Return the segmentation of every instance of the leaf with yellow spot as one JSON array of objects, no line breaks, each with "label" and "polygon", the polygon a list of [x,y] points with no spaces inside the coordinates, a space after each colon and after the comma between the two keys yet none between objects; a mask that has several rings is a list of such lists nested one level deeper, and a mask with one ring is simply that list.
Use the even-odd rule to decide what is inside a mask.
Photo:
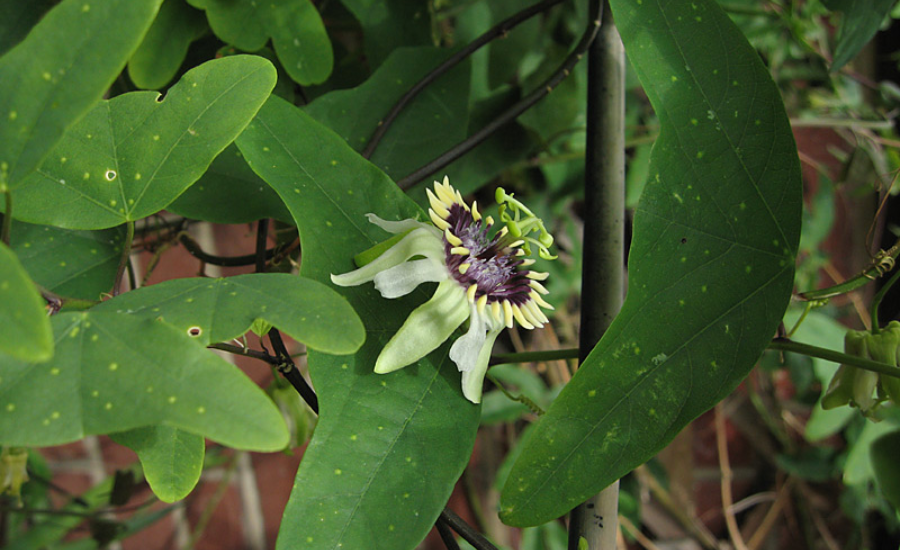
[{"label": "leaf with yellow spot", "polygon": [[609,0],[630,59],[659,118],[660,134],[651,153],[649,178],[635,213],[629,263],[628,295],[619,315],[540,421],[517,460],[501,493],[501,519],[513,526],[532,526],[557,518],[653,456],[687,424],[723,398],[743,380],[772,338],[790,299],[801,220],[800,168],[792,133],[779,92],[753,48],[714,0],[664,2]]},{"label": "leaf with yellow spot", "polygon": [[[21,360],[44,361],[53,355],[52,333],[42,298],[15,254],[5,245],[0,242],[0,328],[0,364],[6,359],[2,353]],[[4,382],[10,382],[0,378],[0,391],[3,391]]]},{"label": "leaf with yellow spot", "polygon": [[287,444],[289,436],[281,414],[261,389],[238,369],[200,346],[182,331],[158,321],[122,314],[89,311],[55,315],[52,320],[56,352],[51,362],[37,363],[0,359],[0,444],[20,446],[43,446],[67,443],[89,435],[119,432],[135,428],[162,424],[214,440],[231,447],[260,451],[278,451]]},{"label": "leaf with yellow spot", "polygon": [[93,311],[116,311],[161,320],[188,334],[193,327],[195,340],[202,345],[231,340],[250,330],[263,335],[273,325],[310,348],[333,354],[348,354],[357,351],[366,338],[363,324],[346,299],[325,284],[303,277],[279,273],[241,275],[227,278],[185,278],[168,281],[122,294],[95,307]]},{"label": "leaf with yellow spot", "polygon": [[120,72],[150,26],[162,0],[65,0],[48,12],[21,42],[0,58],[0,191],[12,190],[22,185],[61,138],[66,130],[79,120],[97,103]]},{"label": "leaf with yellow spot", "polygon": [[[277,548],[364,548],[374,550],[393,550],[416,547],[431,529],[470,456],[481,411],[461,394],[459,371],[448,358],[448,343],[411,366],[386,376],[372,372],[379,352],[413,309],[429,297],[423,289],[399,300],[385,300],[372,287],[361,287],[339,289],[362,318],[367,330],[367,341],[353,356],[339,357],[310,352],[309,367],[319,398],[321,416],[297,474],[295,488],[285,510]],[[342,138],[289,103],[273,96],[236,142],[252,168],[272,186],[286,204],[299,228],[304,258],[301,274],[314,280],[329,281],[331,273],[344,273],[353,269],[353,256],[388,238],[388,234],[366,220],[371,211],[386,219],[426,218],[424,213],[380,170],[353,151]]]},{"label": "leaf with yellow spot", "polygon": [[225,0],[187,0],[193,6],[206,11],[209,24],[215,34],[224,41],[244,51],[255,52],[263,48],[271,38],[274,49],[285,70],[292,79],[303,85],[323,83],[332,72],[334,57],[330,40],[315,4],[307,0],[271,0],[256,2]]},{"label": "leaf with yellow spot", "polygon": [[213,160],[247,125],[274,87],[277,73],[269,61],[256,56],[235,56],[209,61],[189,71],[163,97],[156,92],[131,92],[101,102],[77,124],[69,129],[25,187],[12,194],[16,219],[72,229],[102,229],[141,219],[162,210],[202,176]]},{"label": "leaf with yellow spot", "polygon": [[131,449],[138,455],[146,478],[154,494],[164,502],[170,503],[183,499],[196,485],[201,475],[205,453],[204,437],[162,424],[138,428],[110,435],[114,441]]}]

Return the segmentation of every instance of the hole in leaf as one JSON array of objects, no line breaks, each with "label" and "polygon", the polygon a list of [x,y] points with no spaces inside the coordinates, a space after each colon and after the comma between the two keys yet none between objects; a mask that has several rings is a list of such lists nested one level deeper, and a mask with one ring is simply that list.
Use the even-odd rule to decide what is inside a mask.
[{"label": "hole in leaf", "polygon": [[197,337],[201,335],[202,334],[202,330],[200,327],[194,326],[190,327],[187,331],[188,335],[192,337]]}]

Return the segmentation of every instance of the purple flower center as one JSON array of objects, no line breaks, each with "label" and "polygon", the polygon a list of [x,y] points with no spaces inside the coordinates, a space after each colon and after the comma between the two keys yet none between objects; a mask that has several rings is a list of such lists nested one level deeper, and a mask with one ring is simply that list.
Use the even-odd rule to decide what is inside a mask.
[{"label": "purple flower center", "polygon": [[[511,305],[522,305],[529,301],[531,289],[528,269],[519,269],[523,262],[516,254],[517,249],[507,245],[499,233],[493,237],[488,236],[489,227],[481,220],[475,221],[470,211],[459,204],[454,204],[449,207],[449,215],[446,221],[450,224],[449,231],[463,242],[461,246],[469,250],[467,255],[450,252],[455,246],[445,240],[444,244],[446,263],[453,278],[466,290],[473,284],[477,285],[475,300],[486,295],[488,304],[508,300]],[[468,267],[463,274],[459,268],[465,263]]]}]

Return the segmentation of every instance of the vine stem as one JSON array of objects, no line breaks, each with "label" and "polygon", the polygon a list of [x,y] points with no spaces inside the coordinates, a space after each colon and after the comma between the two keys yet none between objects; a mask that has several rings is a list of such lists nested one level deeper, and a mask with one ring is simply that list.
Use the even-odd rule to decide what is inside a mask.
[{"label": "vine stem", "polygon": [[123,248],[118,265],[115,279],[115,283],[112,294],[113,296],[117,296],[120,292],[122,280],[129,262],[135,233],[135,224],[132,220],[126,223],[126,235],[123,244]]},{"label": "vine stem", "polygon": [[880,331],[878,316],[879,307],[884,297],[900,278],[900,270],[897,270],[892,276],[878,291],[873,298],[870,308],[871,326],[872,326],[871,330],[872,334],[878,334]]},{"label": "vine stem", "polygon": [[492,355],[488,364],[492,366],[501,364],[551,361],[569,359],[575,359],[579,358],[579,350],[576,348],[565,348],[556,350],[533,351]]},{"label": "vine stem", "polygon": [[547,95],[563,81],[586,52],[596,36],[599,28],[602,0],[592,0],[590,4],[589,23],[579,42],[555,73],[543,82],[537,88],[477,132],[428,163],[398,181],[397,186],[404,190],[408,190],[429,175],[445,167],[486,140],[502,127],[511,122]]},{"label": "vine stem", "polygon": [[749,550],[740,532],[734,513],[732,488],[733,472],[731,468],[727,445],[725,417],[721,401],[715,407],[715,423],[717,450],[721,474],[720,487],[722,506],[729,535],[736,550]]},{"label": "vine stem", "polygon": [[425,76],[400,98],[383,120],[379,122],[369,142],[361,155],[369,160],[389,128],[400,113],[415,97],[429,85],[482,47],[500,37],[505,37],[508,32],[522,22],[563,2],[565,0],[544,0],[518,12],[512,16],[500,22],[442,63]]},{"label": "vine stem", "polygon": [[495,546],[488,541],[482,534],[475,530],[459,517],[459,516],[447,507],[439,514],[438,523],[442,523],[454,530],[476,550],[498,550]]},{"label": "vine stem", "polygon": [[868,359],[798,342],[783,338],[777,338],[769,343],[768,349],[792,352],[823,359],[841,364],[846,364],[858,368],[886,375],[900,378],[900,367]]},{"label": "vine stem", "polygon": [[[274,363],[277,369],[294,388],[315,414],[319,413],[318,399],[316,393],[309,385],[294,363],[293,359],[284,342],[279,330],[273,327],[267,334],[277,357],[277,362]],[[258,222],[256,245],[256,252],[254,256],[254,261],[257,273],[264,273],[266,269],[266,261],[268,257],[266,246],[268,238],[269,220],[263,219]]]},{"label": "vine stem", "polygon": [[[202,250],[198,243],[191,238],[185,231],[178,235],[178,240],[191,255],[205,263],[223,267],[237,267],[257,264],[259,255],[255,253],[249,255],[226,257],[211,255]],[[279,251],[279,247],[265,250],[265,260],[271,260]]]},{"label": "vine stem", "polygon": [[[611,18],[608,2],[598,0],[593,9],[598,18],[605,16],[597,37],[588,52],[588,89],[585,182],[585,214],[582,280],[582,302],[579,364],[584,362],[620,310],[624,300],[625,156],[625,64],[624,47]],[[618,480],[570,512],[568,550],[580,550],[585,547],[591,550],[614,550],[617,544],[618,492]]]}]

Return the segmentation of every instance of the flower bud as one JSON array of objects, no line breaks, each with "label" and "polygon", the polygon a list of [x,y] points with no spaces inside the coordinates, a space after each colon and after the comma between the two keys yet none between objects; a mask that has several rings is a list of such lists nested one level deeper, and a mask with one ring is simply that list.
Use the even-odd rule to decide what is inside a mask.
[{"label": "flower bud", "polygon": [[[857,408],[870,419],[882,402],[888,399],[897,402],[900,397],[900,379],[844,364],[837,371],[831,381],[822,399],[822,406],[825,410],[848,404]],[[845,335],[845,354],[897,366],[900,355],[900,322],[892,321],[876,334],[866,331],[849,330]]]}]

